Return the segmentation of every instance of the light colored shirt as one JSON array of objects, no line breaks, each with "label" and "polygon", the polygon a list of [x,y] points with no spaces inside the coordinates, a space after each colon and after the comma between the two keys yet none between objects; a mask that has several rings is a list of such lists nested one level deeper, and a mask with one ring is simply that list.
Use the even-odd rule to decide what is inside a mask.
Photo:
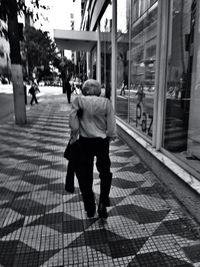
[{"label": "light colored shirt", "polygon": [[[114,113],[112,105],[109,99],[103,97],[93,96],[85,96],[81,95],[76,97],[72,103],[72,106],[69,118],[69,125],[71,129],[72,135],[77,136],[77,132],[80,136],[90,138],[100,137],[103,138],[109,137],[109,138],[113,139],[117,136],[116,131],[116,122]],[[83,112],[79,119],[77,113],[77,112],[80,108]]]}]

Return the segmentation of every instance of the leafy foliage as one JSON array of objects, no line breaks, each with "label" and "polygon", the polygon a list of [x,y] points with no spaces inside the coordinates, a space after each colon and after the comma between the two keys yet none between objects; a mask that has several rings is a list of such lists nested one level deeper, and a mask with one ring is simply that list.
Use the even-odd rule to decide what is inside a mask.
[{"label": "leafy foliage", "polygon": [[70,60],[69,61],[66,57],[62,57],[62,58],[57,55],[54,58],[53,63],[52,61],[53,66],[57,68],[61,74],[61,77],[64,81],[67,77],[71,77],[73,75],[75,67],[74,63]]},{"label": "leafy foliage", "polygon": [[[29,4],[27,5],[25,0],[16,0],[17,6],[17,10],[18,14],[22,14],[21,13],[33,16],[33,9],[35,9],[36,7],[37,10],[42,9],[47,9],[50,7],[40,4],[40,0],[29,0]],[[0,0],[0,18],[6,20],[7,15],[12,12],[13,12],[15,8],[12,4],[11,1],[7,0]]]},{"label": "leafy foliage", "polygon": [[[32,76],[32,73],[35,67],[37,67],[39,76],[47,76],[51,75],[50,64],[57,68],[60,72],[63,78],[73,73],[75,68],[73,63],[65,57],[61,59],[56,51],[56,46],[54,42],[50,38],[47,32],[43,32],[42,30],[38,30],[32,27],[25,27],[24,34],[24,39],[21,43],[21,50],[22,62],[24,66],[24,69],[27,69],[27,61],[28,65],[29,76]],[[16,6],[18,14],[25,14],[31,16],[33,20],[39,19],[39,10],[44,9],[49,9],[49,7],[42,5],[40,0],[27,0],[29,1],[21,0],[0,0],[0,18],[6,21],[9,14],[16,12]],[[34,9],[34,14],[32,13]]]},{"label": "leafy foliage", "polygon": [[48,32],[43,32],[43,31],[39,29],[35,29],[34,27],[26,27],[24,33],[24,40],[22,46],[23,51],[25,51],[26,57],[28,61],[28,65],[29,73],[32,73],[35,67],[39,67],[40,73],[43,72],[43,74],[49,75],[50,73],[50,65],[53,61],[56,55],[56,46],[54,42],[51,39],[48,34]]}]

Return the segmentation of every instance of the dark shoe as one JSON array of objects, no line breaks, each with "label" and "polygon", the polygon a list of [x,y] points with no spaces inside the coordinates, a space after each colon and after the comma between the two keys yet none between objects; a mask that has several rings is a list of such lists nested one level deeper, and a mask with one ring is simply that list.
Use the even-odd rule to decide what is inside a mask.
[{"label": "dark shoe", "polygon": [[110,199],[109,198],[105,198],[104,201],[104,203],[106,207],[110,207]]},{"label": "dark shoe", "polygon": [[99,200],[99,206],[101,202],[102,203],[103,203],[105,207],[110,207],[110,198],[105,196],[102,197],[102,195]]},{"label": "dark shoe", "polygon": [[87,216],[90,218],[94,217],[95,215],[96,210],[95,207],[92,209],[87,210]]},{"label": "dark shoe", "polygon": [[73,187],[69,187],[65,186],[65,190],[70,193],[74,193],[74,188]]},{"label": "dark shoe", "polygon": [[106,219],[108,216],[107,210],[105,205],[102,203],[100,203],[98,209],[98,213],[100,218]]}]

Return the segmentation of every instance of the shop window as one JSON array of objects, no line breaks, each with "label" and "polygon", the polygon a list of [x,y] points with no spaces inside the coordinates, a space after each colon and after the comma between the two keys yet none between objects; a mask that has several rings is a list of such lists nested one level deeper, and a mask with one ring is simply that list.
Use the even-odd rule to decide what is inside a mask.
[{"label": "shop window", "polygon": [[[200,24],[197,21],[197,0],[173,0],[172,3],[171,26],[169,40],[167,75],[165,107],[164,133],[163,138],[163,145],[165,149],[174,154],[177,158],[191,167],[200,173],[200,166],[199,162],[200,158],[200,118],[199,113],[200,101],[199,76],[194,74],[199,72],[199,58],[195,57],[194,58],[195,48],[195,27]],[[196,47],[199,49],[198,44]]]},{"label": "shop window", "polygon": [[117,5],[118,10],[117,33],[117,71],[116,114],[122,119],[151,140],[152,136],[153,120],[154,92],[155,94],[155,73],[157,33],[157,1],[149,1],[135,0],[123,1],[118,0]]},{"label": "shop window", "polygon": [[139,131],[150,139],[152,138],[153,118],[154,95],[155,91],[155,71],[156,55],[157,31],[157,2],[150,6],[150,1],[147,1],[145,5],[143,1],[138,1],[142,10],[141,17],[137,19],[137,17],[132,17],[131,31],[130,54],[130,102],[130,113],[129,111],[130,117],[129,121],[131,125]]}]

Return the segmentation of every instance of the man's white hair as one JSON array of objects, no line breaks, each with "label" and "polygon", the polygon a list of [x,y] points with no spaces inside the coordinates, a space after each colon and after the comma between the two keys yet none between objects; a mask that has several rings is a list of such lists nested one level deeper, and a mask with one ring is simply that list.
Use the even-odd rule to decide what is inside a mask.
[{"label": "man's white hair", "polygon": [[93,95],[100,96],[101,92],[101,87],[100,83],[96,80],[92,79],[89,79],[85,81],[83,85],[82,90],[83,95],[87,96],[88,95]]}]

